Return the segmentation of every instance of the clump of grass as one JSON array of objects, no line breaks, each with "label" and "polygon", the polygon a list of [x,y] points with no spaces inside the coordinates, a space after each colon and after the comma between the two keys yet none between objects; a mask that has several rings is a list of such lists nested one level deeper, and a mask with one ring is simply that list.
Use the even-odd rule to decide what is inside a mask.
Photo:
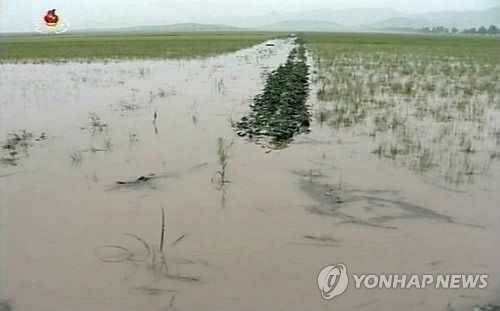
[{"label": "clump of grass", "polygon": [[229,155],[228,155],[230,147],[232,146],[232,142],[230,143],[226,143],[222,137],[218,137],[217,142],[217,159],[220,167],[216,174],[219,175],[219,185],[222,186],[226,183],[228,182],[226,175],[227,166],[229,161]]},{"label": "clump of grass", "polygon": [[111,138],[104,138],[104,147],[105,151],[111,151],[112,149],[112,143]]},{"label": "clump of grass", "polygon": [[316,116],[317,119],[320,123],[322,125],[327,121],[329,117],[329,113],[325,110],[322,110],[318,112]]},{"label": "clump of grass", "polygon": [[224,93],[225,87],[224,83],[224,79],[222,77],[221,79],[217,79],[216,82],[216,86],[218,93]]},{"label": "clump of grass", "polygon": [[74,152],[69,155],[72,161],[72,164],[76,165],[81,163],[83,159],[82,153],[80,152]]},{"label": "clump of grass", "polygon": [[102,121],[100,116],[98,114],[94,113],[90,112],[92,113],[89,113],[89,117],[91,122],[91,130],[94,132],[102,132],[107,128],[107,124]]},{"label": "clump of grass", "polygon": [[135,103],[131,103],[126,101],[127,100],[123,100],[120,102],[120,106],[122,110],[132,111],[136,110],[140,108],[140,106]]},{"label": "clump of grass", "polygon": [[7,142],[1,146],[5,149],[10,150],[16,149],[20,147],[24,147],[23,148],[28,146],[28,140],[30,140],[33,136],[31,132],[27,132],[26,130],[22,130],[18,133],[9,133],[7,137]]},{"label": "clump of grass", "polygon": [[89,150],[91,150],[89,151],[93,153],[100,152],[105,152],[106,150],[102,148],[98,148],[93,146],[91,146]]},{"label": "clump of grass", "polygon": [[[138,235],[128,233],[124,234],[138,241],[143,247],[145,252],[146,252],[144,256],[138,257],[136,253],[128,248],[118,245],[107,245],[103,247],[104,249],[113,250],[121,252],[120,256],[110,257],[105,257],[97,253],[98,260],[99,259],[105,262],[109,262],[113,263],[129,261],[138,264],[145,264],[146,268],[154,273],[158,278],[167,277],[185,281],[200,281],[198,277],[187,276],[176,274],[172,274],[169,268],[165,246],[166,236],[166,220],[165,209],[161,208],[161,220],[159,244],[149,243]],[[173,241],[172,246],[177,244],[187,235],[185,234]]]},{"label": "clump of grass", "polygon": [[496,159],[494,160],[500,159],[500,152],[496,150],[492,150],[491,152],[490,150],[490,159]]},{"label": "clump of grass", "polygon": [[25,130],[18,131],[18,133],[14,132],[7,134],[7,140],[2,146],[3,150],[7,153],[1,158],[1,162],[11,165],[18,165],[19,156],[20,152],[27,153],[27,150],[33,137],[32,133]]},{"label": "clump of grass", "polygon": [[158,118],[158,114],[156,110],[155,110],[153,114],[153,118],[152,121],[155,125]]},{"label": "clump of grass", "polygon": [[129,143],[132,144],[139,142],[139,139],[137,134],[133,133],[129,133]]},{"label": "clump of grass", "polygon": [[500,311],[500,305],[487,305],[485,306],[477,306],[471,311]]},{"label": "clump of grass", "polygon": [[144,67],[141,67],[138,69],[139,75],[142,78],[144,78],[147,71],[150,71],[148,70]]},{"label": "clump of grass", "polygon": [[156,95],[152,92],[154,91],[149,91],[149,98],[148,105],[151,105],[154,101],[156,97]]},{"label": "clump of grass", "polygon": [[9,311],[13,310],[13,304],[12,300],[8,299],[0,299],[0,311]]},{"label": "clump of grass", "polygon": [[98,181],[99,183],[99,179],[96,171],[95,170],[92,174],[92,178],[93,182],[97,183]]},{"label": "clump of grass", "polygon": [[461,150],[466,153],[474,153],[475,151],[475,149],[472,140],[469,138],[465,138],[463,135],[461,138],[460,145],[462,149]]},{"label": "clump of grass", "polygon": [[[226,143],[222,137],[217,138],[217,159],[220,169],[216,172],[217,180],[216,189],[221,192],[221,198],[220,203],[222,208],[225,208],[226,204],[226,183],[229,183],[229,180],[227,178],[227,168],[229,161],[229,150],[234,142]],[[212,178],[212,182],[214,181]]]},{"label": "clump of grass", "polygon": [[169,303],[168,309],[169,308],[173,308],[176,295],[174,294],[173,294]]},{"label": "clump of grass", "polygon": [[90,147],[87,151],[89,151],[93,153],[100,152],[108,152],[112,150],[112,142],[111,138],[107,137],[106,136],[103,140],[103,146],[101,147],[96,147],[92,145]]}]

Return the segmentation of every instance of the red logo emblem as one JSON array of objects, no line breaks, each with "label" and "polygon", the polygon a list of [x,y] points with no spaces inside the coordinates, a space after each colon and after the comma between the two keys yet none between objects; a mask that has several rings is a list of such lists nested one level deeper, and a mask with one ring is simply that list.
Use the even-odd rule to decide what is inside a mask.
[{"label": "red logo emblem", "polygon": [[57,10],[53,9],[48,11],[44,17],[45,24],[50,27],[55,27],[57,24],[59,20],[58,14],[57,16],[55,12]]}]

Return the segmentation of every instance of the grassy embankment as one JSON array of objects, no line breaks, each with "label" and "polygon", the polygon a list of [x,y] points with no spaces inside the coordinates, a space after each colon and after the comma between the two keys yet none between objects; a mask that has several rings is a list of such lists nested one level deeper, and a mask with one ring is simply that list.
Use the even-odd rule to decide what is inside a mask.
[{"label": "grassy embankment", "polygon": [[309,91],[308,84],[308,68],[306,61],[305,49],[300,39],[297,40],[298,46],[292,49],[287,60],[275,70],[268,74],[265,86],[262,92],[254,97],[249,116],[244,117],[234,125],[238,128],[238,136],[246,136],[252,139],[263,137],[269,137],[274,145],[283,145],[290,141],[296,133],[306,132],[309,130],[310,122],[309,108],[306,103]]}]

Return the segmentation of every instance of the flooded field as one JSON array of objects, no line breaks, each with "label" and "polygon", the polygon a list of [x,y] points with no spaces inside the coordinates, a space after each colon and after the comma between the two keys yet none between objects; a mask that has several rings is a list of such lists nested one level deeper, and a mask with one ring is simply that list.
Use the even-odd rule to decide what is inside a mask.
[{"label": "flooded field", "polygon": [[[67,310],[347,310],[468,310],[479,304],[499,303],[500,273],[498,264],[500,227],[498,156],[500,152],[498,94],[489,96],[488,90],[464,99],[475,103],[461,109],[445,100],[448,93],[425,92],[429,81],[421,80],[419,88],[405,88],[406,83],[387,92],[376,86],[373,90],[386,112],[367,105],[331,107],[333,102],[365,96],[371,87],[351,85],[356,74],[369,76],[367,83],[380,84],[379,70],[362,67],[376,61],[350,63],[349,78],[337,75],[343,58],[338,58],[331,73],[311,51],[306,53],[311,83],[307,104],[313,116],[308,131],[301,131],[290,141],[278,145],[239,136],[234,124],[250,113],[254,97],[262,91],[267,74],[285,62],[295,45],[293,40],[274,40],[233,53],[204,59],[48,64],[0,64],[0,140],[3,146],[0,176],[0,263],[0,298],[14,310],[62,311]],[[316,280],[323,266],[344,262],[350,273],[445,274],[489,274],[487,289],[355,289],[352,282],[346,292],[332,301],[322,299]],[[477,68],[478,82],[496,90],[486,82],[496,78],[488,69]],[[421,105],[409,105],[403,97],[422,98]],[[335,94],[332,82],[351,92]],[[449,93],[455,92],[447,79],[441,79]],[[399,60],[411,67],[411,61]]]}]

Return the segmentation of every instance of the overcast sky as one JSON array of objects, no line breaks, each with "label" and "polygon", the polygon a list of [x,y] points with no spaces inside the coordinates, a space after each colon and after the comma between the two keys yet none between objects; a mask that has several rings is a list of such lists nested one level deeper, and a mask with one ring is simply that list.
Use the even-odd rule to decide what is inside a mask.
[{"label": "overcast sky", "polygon": [[202,0],[56,0],[0,0],[0,31],[4,32],[25,31],[31,31],[33,21],[39,19],[47,9],[56,8],[60,16],[68,20],[74,29],[108,27],[122,27],[140,25],[166,24],[184,22],[215,23],[234,23],[254,16],[265,15],[272,12],[284,12],[323,8],[336,9],[359,8],[392,8],[407,14],[412,14],[432,11],[455,10],[481,10],[500,5],[498,0],[349,0]]}]

